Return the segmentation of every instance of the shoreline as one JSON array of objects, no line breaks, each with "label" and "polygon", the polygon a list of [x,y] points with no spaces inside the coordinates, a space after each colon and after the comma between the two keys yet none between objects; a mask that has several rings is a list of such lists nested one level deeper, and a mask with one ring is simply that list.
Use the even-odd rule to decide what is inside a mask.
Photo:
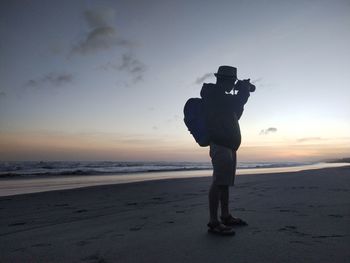
[{"label": "shoreline", "polygon": [[183,178],[121,184],[106,185],[12,196],[0,197],[0,204],[2,215],[0,219],[0,262],[7,262],[80,262],[122,262],[126,263],[145,262],[199,262],[208,263],[217,260],[224,263],[235,262],[239,263],[248,262],[345,262],[350,256],[350,252],[347,245],[350,241],[350,166],[295,172],[238,176],[235,187],[230,189],[230,208],[234,215],[242,218],[250,224],[246,227],[235,228],[236,233],[235,237],[221,237],[208,234],[206,225],[208,221],[208,192],[211,181],[211,177]]},{"label": "shoreline", "polygon": [[[138,170],[112,171],[106,172],[89,170],[85,171],[78,168],[71,170],[73,171],[50,172],[51,169],[56,170],[52,167],[45,172],[29,172],[30,168],[24,169],[23,173],[10,171],[11,169],[7,171],[4,167],[1,167],[2,171],[0,173],[0,179],[23,178],[49,177],[68,176],[86,176],[109,175],[122,175],[145,174],[152,173],[175,172],[207,171],[212,170],[212,165],[208,163],[206,168],[200,167],[184,167],[153,169],[151,168],[143,170]],[[297,171],[301,169],[305,170],[308,169],[312,169],[350,165],[350,162],[344,161],[345,162],[335,161],[331,162],[323,161],[317,162],[302,162],[304,163],[292,162],[254,162],[252,166],[245,162],[236,164],[238,173],[260,173],[260,171],[265,171],[269,173],[280,171],[277,169],[292,171]],[[61,161],[57,161],[57,163],[61,163]],[[18,162],[22,164],[26,162]],[[195,163],[190,163],[195,166]],[[31,163],[32,161],[27,161]],[[18,169],[22,170],[23,168]]]},{"label": "shoreline", "polygon": [[[143,173],[112,174],[102,175],[70,175],[48,176],[36,176],[5,178],[0,178],[0,196],[9,196],[34,193],[46,192],[69,189],[81,188],[93,186],[142,182],[149,181],[172,179],[206,177],[210,177],[212,174],[212,170],[193,170],[189,171],[170,171]],[[320,163],[318,164],[273,168],[237,169],[237,176],[243,176],[257,174],[266,174],[296,172],[327,168],[345,167],[350,165],[347,163]]]},{"label": "shoreline", "polygon": [[[166,171],[146,172],[119,174],[80,175],[32,176],[21,176],[0,178],[0,196],[9,196],[34,193],[53,191],[103,185],[131,183],[158,180],[182,178],[211,177],[212,170],[186,170],[184,171]],[[240,169],[237,170],[237,175],[240,176],[245,175],[283,173],[303,171],[318,169],[331,168],[350,166],[350,163],[318,163],[309,165],[283,167],[275,168],[262,168]]]}]

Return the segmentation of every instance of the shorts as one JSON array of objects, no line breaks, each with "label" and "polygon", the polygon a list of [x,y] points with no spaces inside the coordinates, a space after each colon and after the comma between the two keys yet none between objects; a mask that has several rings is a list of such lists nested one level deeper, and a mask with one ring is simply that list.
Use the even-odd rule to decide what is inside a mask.
[{"label": "shorts", "polygon": [[210,150],[209,154],[212,160],[213,172],[213,183],[217,185],[223,185],[232,186],[234,185],[236,170],[236,165],[237,161],[236,156],[236,151],[231,149],[214,143],[210,143]]}]

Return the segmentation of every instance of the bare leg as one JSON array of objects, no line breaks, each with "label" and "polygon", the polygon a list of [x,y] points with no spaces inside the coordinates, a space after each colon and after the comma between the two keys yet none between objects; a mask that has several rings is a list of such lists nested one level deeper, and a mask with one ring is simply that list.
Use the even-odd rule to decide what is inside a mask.
[{"label": "bare leg", "polygon": [[229,214],[229,186],[223,185],[224,186],[219,186],[220,190],[220,197],[221,209],[221,213],[222,217],[227,217]]},{"label": "bare leg", "polygon": [[210,222],[213,223],[218,222],[218,209],[220,197],[220,190],[219,186],[218,186],[213,183],[212,182],[209,193],[209,202],[210,218]]}]

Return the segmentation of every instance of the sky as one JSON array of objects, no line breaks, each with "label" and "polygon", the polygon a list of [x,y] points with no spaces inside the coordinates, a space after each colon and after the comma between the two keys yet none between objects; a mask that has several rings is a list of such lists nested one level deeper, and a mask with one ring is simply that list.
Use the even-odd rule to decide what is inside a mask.
[{"label": "sky", "polygon": [[346,157],[350,156],[350,55],[350,2],[346,0],[320,1],[262,1],[205,1],[193,0],[183,1],[153,0],[97,1],[1,0],[0,8],[0,160],[102,160],[125,161],[209,161],[208,148],[198,146],[183,123],[183,107],[188,98],[198,97],[203,82],[215,83],[214,74],[220,65],[237,66],[239,79],[250,78],[257,88],[251,95],[240,121],[242,140],[238,161],[310,161]]}]

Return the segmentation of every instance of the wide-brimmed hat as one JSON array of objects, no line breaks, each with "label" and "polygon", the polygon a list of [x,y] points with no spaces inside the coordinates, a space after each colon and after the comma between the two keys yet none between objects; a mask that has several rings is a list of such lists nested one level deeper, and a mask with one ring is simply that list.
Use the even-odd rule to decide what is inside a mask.
[{"label": "wide-brimmed hat", "polygon": [[228,77],[237,78],[237,68],[230,66],[220,66],[217,73],[215,73],[213,74],[217,77],[223,76],[224,77]]}]

